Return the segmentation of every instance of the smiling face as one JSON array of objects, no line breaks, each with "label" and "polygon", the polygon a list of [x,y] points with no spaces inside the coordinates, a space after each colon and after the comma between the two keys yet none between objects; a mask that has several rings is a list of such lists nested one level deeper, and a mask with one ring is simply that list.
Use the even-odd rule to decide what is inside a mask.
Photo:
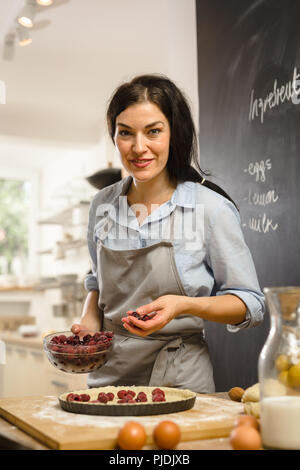
[{"label": "smiling face", "polygon": [[158,106],[151,102],[148,101],[132,105],[118,115],[116,119],[116,130],[114,138],[115,144],[118,150],[123,165],[126,171],[138,182],[146,182],[155,178],[166,177],[167,173],[166,167],[169,155],[170,137],[170,127],[167,119]]}]

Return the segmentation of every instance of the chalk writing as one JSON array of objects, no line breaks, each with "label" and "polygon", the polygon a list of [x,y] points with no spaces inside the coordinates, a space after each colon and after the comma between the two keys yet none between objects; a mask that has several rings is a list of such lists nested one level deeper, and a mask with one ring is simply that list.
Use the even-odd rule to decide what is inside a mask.
[{"label": "chalk writing", "polygon": [[254,231],[262,233],[267,233],[271,230],[275,231],[278,227],[278,223],[273,223],[273,220],[270,218],[264,213],[265,214],[258,216],[260,217],[250,217],[248,224],[249,228]]},{"label": "chalk writing", "polygon": [[291,100],[294,105],[298,105],[300,101],[297,96],[300,95],[300,75],[298,72],[296,67],[294,67],[293,76],[292,80],[289,81],[283,85],[279,86],[277,79],[274,80],[273,85],[273,91],[271,91],[263,98],[261,97],[255,98],[255,93],[253,88],[250,96],[249,117],[248,115],[249,121],[253,121],[255,118],[260,117],[260,121],[263,125],[264,121],[265,113],[270,109],[277,107],[284,103]]},{"label": "chalk writing", "polygon": [[[265,191],[254,191],[249,188],[248,195],[244,199],[251,206],[265,207],[276,204],[279,199],[276,189],[269,189]],[[243,227],[247,227],[253,231],[264,234],[276,231],[278,228],[279,224],[273,221],[271,217],[265,213],[255,216],[250,216],[247,223],[242,223]],[[256,183],[265,183],[268,175],[272,168],[272,164],[271,157],[263,160],[255,162],[250,162],[247,168],[243,169],[245,173],[247,173],[254,178]]]},{"label": "chalk writing", "polygon": [[255,176],[255,180],[258,181],[265,182],[266,180],[266,171],[270,170],[272,168],[272,164],[270,159],[269,158],[265,160],[261,160],[260,162],[251,162],[245,170],[244,168],[244,172],[248,172],[251,176]]},{"label": "chalk writing", "polygon": [[278,201],[279,197],[276,193],[276,189],[272,189],[262,193],[256,192],[251,193],[250,189],[248,196],[243,199],[248,201],[249,205],[254,205],[265,206],[274,203]]}]

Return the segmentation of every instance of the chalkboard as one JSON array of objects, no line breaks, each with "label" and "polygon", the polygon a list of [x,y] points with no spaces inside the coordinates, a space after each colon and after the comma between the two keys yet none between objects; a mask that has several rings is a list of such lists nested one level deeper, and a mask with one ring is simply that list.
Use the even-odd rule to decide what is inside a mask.
[{"label": "chalkboard", "polygon": [[[202,170],[212,172],[210,179],[221,186],[233,198],[239,209],[245,238],[253,257],[261,287],[274,286],[300,285],[300,219],[299,214],[300,188],[300,0],[197,0],[197,23],[200,131],[200,157]],[[270,328],[268,311],[263,324],[258,327],[233,334],[226,331],[226,326],[213,323],[206,324],[206,333],[215,372],[216,391],[227,390],[234,386],[248,387],[257,381],[257,360]]]}]

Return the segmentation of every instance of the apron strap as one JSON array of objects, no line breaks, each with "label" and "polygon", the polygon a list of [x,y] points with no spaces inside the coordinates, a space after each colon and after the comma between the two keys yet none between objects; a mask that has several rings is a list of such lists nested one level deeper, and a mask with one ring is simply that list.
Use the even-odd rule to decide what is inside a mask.
[{"label": "apron strap", "polygon": [[175,219],[175,207],[172,213],[171,212],[170,221],[170,240],[173,245],[174,239],[174,235]]}]

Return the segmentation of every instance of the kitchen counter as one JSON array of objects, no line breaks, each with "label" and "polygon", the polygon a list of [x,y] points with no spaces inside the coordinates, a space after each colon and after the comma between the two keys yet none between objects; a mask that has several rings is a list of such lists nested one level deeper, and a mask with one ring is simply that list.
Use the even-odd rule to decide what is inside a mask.
[{"label": "kitchen counter", "polygon": [[[36,450],[47,450],[51,449],[4,419],[0,417],[0,450],[10,449],[15,450],[29,449]],[[231,448],[228,437],[220,437],[222,438],[204,439],[180,442],[176,449],[179,450],[231,450]],[[217,393],[210,396],[217,397],[230,400],[227,393]],[[145,445],[142,450],[153,450],[158,449],[153,445]]]},{"label": "kitchen counter", "polygon": [[51,322],[52,312],[52,307],[50,306],[54,303],[61,304],[59,293],[55,292],[52,304],[50,302],[44,291],[38,291],[32,286],[9,286],[5,287],[0,285],[0,332],[5,329],[9,329],[9,327],[2,325],[3,321],[17,320],[22,317],[24,318],[24,322],[28,324],[29,318],[33,318],[39,329],[42,329],[44,324],[48,324]]},{"label": "kitchen counter", "polygon": [[33,291],[35,287],[33,286],[0,286],[0,293],[3,292],[10,292],[14,291],[21,292],[25,291],[25,292],[29,291]]},{"label": "kitchen counter", "polygon": [[0,340],[4,341],[6,343],[13,343],[21,346],[25,346],[33,348],[37,348],[42,349],[43,347],[43,338],[41,335],[29,337],[25,337],[21,336],[18,332],[10,331],[6,331],[2,330],[1,332],[0,330]]}]

